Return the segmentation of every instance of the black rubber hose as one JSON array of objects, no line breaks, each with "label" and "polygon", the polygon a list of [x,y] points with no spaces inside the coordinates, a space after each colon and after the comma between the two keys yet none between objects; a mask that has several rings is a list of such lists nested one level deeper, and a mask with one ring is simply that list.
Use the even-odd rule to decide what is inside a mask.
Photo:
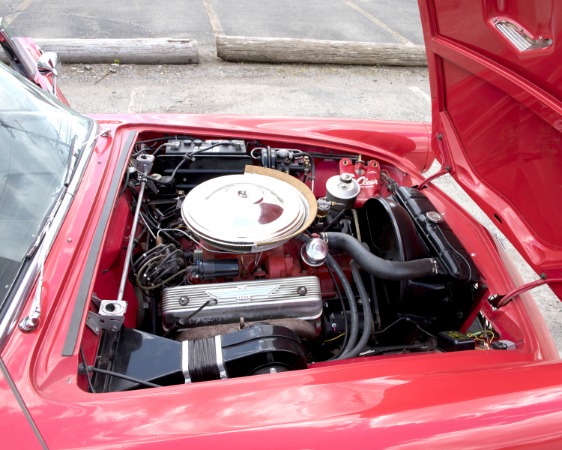
[{"label": "black rubber hose", "polygon": [[327,241],[329,248],[344,251],[350,254],[360,267],[365,271],[383,279],[390,280],[401,280],[421,278],[441,274],[440,266],[438,262],[435,258],[426,258],[404,262],[390,261],[379,257],[373,254],[362,245],[358,240],[351,236],[343,233],[333,232],[322,233],[322,235]]},{"label": "black rubber hose", "polygon": [[343,353],[343,351],[346,346],[348,339],[349,335],[348,330],[348,323],[347,316],[345,312],[345,306],[343,297],[334,275],[332,269],[328,266],[326,266],[335,288],[337,296],[339,300],[341,308],[344,325],[344,340],[337,354],[329,359],[337,360],[339,356]]},{"label": "black rubber hose", "polygon": [[374,275],[370,273],[371,295],[371,299],[373,303],[373,308],[372,308],[374,323],[374,327],[375,331],[380,331],[382,328],[381,322],[379,305],[378,301],[377,288]]},{"label": "black rubber hose", "polygon": [[[355,295],[349,282],[340,266],[331,255],[328,255],[326,262],[327,266],[332,269],[337,278],[339,278],[349,303],[351,319],[349,338],[347,343],[341,354],[339,355],[337,359],[344,359],[344,355],[348,354],[355,346],[357,340],[359,324],[358,308],[355,299]],[[346,314],[344,310],[342,314]]]},{"label": "black rubber hose", "polygon": [[359,341],[348,353],[344,352],[340,357],[340,359],[350,358],[358,356],[363,348],[367,345],[371,334],[371,330],[373,322],[372,314],[369,302],[369,298],[357,264],[355,261],[351,261],[350,265],[354,282],[357,288],[363,309],[363,329],[361,337]]}]

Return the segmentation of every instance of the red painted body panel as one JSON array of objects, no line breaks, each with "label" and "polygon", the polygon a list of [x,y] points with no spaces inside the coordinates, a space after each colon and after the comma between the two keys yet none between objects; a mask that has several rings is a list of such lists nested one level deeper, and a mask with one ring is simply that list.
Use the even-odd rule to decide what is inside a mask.
[{"label": "red painted body panel", "polygon": [[[108,188],[113,172],[119,153],[129,132],[140,132],[152,123],[149,129],[172,130],[187,126],[194,133],[266,138],[295,142],[312,145],[328,144],[336,150],[360,150],[380,161],[388,161],[409,172],[407,176],[414,183],[423,180],[413,163],[356,140],[342,130],[372,127],[396,133],[397,147],[408,140],[424,143],[425,126],[311,119],[258,119],[211,116],[98,116],[102,129],[111,129],[111,138],[100,138],[73,204],[45,267],[45,318],[38,330],[27,334],[15,330],[2,354],[48,445],[53,448],[113,448],[120,444],[130,447],[160,448],[170,445],[194,448],[291,448],[410,447],[422,445],[432,448],[466,448],[466,444],[489,447],[512,446],[562,445],[558,424],[562,418],[562,365],[556,361],[557,353],[529,296],[523,296],[500,311],[494,311],[486,304],[480,305],[502,334],[518,343],[518,351],[508,352],[473,351],[457,353],[362,358],[343,362],[323,363],[307,370],[122,393],[89,394],[77,385],[78,348],[70,358],[61,355],[83,268]],[[439,211],[445,211],[449,222],[484,273],[491,292],[505,292],[514,286],[491,236],[434,187],[428,187],[427,194]],[[18,420],[11,432],[29,434],[29,425]],[[381,141],[392,142],[392,135],[381,136]]]},{"label": "red painted body panel", "polygon": [[[148,131],[225,137],[328,148],[334,152],[348,152],[393,168],[392,176],[407,185],[419,184],[433,159],[429,150],[430,136],[440,158],[452,167],[455,176],[509,236],[523,238],[518,246],[536,268],[558,277],[562,254],[557,242],[562,212],[552,207],[540,181],[559,177],[555,170],[542,172],[558,162],[556,117],[560,117],[558,73],[549,74],[543,84],[539,75],[557,56],[556,50],[519,57],[529,59],[522,69],[505,41],[498,40],[490,21],[495,15],[525,17],[524,27],[558,39],[553,3],[540,4],[550,15],[519,1],[498,10],[500,2],[475,2],[460,10],[451,0],[421,3],[428,48],[434,106],[433,131],[425,124],[357,120],[266,118],[182,115],[94,116],[110,137],[100,137],[72,205],[45,264],[41,326],[29,334],[14,329],[1,355],[49,448],[248,448],[449,448],[562,448],[562,362],[531,296],[527,293],[496,311],[484,300],[491,294],[508,292],[522,283],[507,258],[490,234],[430,182],[424,192],[472,257],[487,288],[474,314],[480,310],[502,337],[516,343],[516,351],[473,351],[376,356],[315,364],[305,370],[124,392],[92,394],[83,389],[84,377],[77,372],[81,359],[77,344],[71,356],[62,355],[85,266],[112,180],[124,174],[115,172],[120,152],[129,152],[127,137]],[[34,447],[37,443],[4,380],[0,377],[3,419],[1,427],[4,444]],[[104,250],[94,272],[122,261],[123,235],[109,235],[108,230],[128,227],[127,203],[119,202],[104,237]],[[97,338],[85,324],[88,307],[82,311],[82,343],[87,360],[95,354]],[[327,163],[317,185],[323,186],[322,177],[339,172],[336,162]],[[551,222],[527,217],[538,205]],[[541,142],[534,142],[531,130],[545,126]],[[499,137],[514,153],[496,152]],[[487,93],[484,100],[473,95],[477,88]]]},{"label": "red painted body panel", "polygon": [[[17,448],[22,446],[22,436],[25,436],[26,444],[26,448],[32,449],[41,448],[39,442],[31,436],[32,429],[15,397],[12,393],[8,384],[4,376],[0,374],[0,416],[2,419],[2,446],[5,448]],[[10,430],[10,432],[6,432],[3,430]]]},{"label": "red painted body panel", "polygon": [[149,391],[113,394],[88,394],[74,385],[76,358],[68,358],[57,367],[56,380],[43,386],[22,390],[47,441],[52,448],[109,447],[126,442],[130,446],[152,443],[155,449],[158,445],[180,443],[198,448],[221,448],[229,444],[234,447],[262,448],[265,439],[272,448],[325,448],[330,444],[337,448],[349,448],[358,444],[380,446],[425,444],[435,448],[466,447],[466,443],[488,448],[524,444],[531,446],[544,441],[554,445],[561,442],[557,424],[561,420],[562,392],[560,385],[561,364],[532,364],[525,355],[509,352],[475,352],[454,354],[413,356],[382,359],[368,358],[361,361],[284,374],[243,379],[158,389]]},{"label": "red painted body panel", "polygon": [[[19,38],[13,38],[14,42],[22,49],[21,55],[26,59],[26,64],[31,68],[35,68],[39,58],[43,52],[31,38],[17,37]],[[52,74],[41,74],[38,70],[34,70],[33,81],[44,90],[51,93],[53,92],[53,89],[56,85],[56,97],[62,102],[67,105],[69,104],[66,98],[58,86]]]},{"label": "red painted body panel", "polygon": [[[452,174],[523,255],[534,269],[550,278],[558,278],[562,273],[562,211],[558,206],[562,191],[562,176],[558,168],[562,162],[560,124],[562,109],[562,71],[558,68],[562,50],[557,43],[562,37],[562,24],[559,3],[547,1],[528,2],[524,1],[502,2],[491,1],[458,3],[447,1],[420,2],[427,51],[433,101],[433,143],[442,160],[452,167]],[[551,38],[554,43],[547,48],[520,52],[495,28],[495,21],[506,19],[518,24],[534,38]],[[437,141],[438,134],[444,136],[441,150]],[[554,284],[553,288],[559,295],[562,288]]]},{"label": "red painted body panel", "polygon": [[430,126],[426,123],[353,119],[297,118],[283,117],[258,117],[234,115],[183,115],[161,114],[141,114],[137,115],[92,115],[91,117],[108,126],[125,124],[136,127],[158,131],[165,130],[177,130],[183,127],[189,127],[192,133],[206,133],[219,136],[237,136],[241,138],[295,142],[312,145],[330,144],[330,148],[352,150],[358,153],[362,151],[376,151],[382,161],[401,167],[406,171],[422,172],[429,169],[434,159],[430,146]]}]

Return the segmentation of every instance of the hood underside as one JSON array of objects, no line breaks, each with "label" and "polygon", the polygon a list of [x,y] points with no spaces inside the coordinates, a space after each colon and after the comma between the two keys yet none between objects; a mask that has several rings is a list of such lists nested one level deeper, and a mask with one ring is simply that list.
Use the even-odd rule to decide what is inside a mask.
[{"label": "hood underside", "polygon": [[510,240],[538,273],[543,273],[550,278],[562,275],[562,157],[562,66],[562,14],[562,5],[552,0],[535,2],[492,0],[454,2],[442,0],[419,1],[425,37],[432,93],[433,147],[437,157],[445,166],[450,166],[453,176]]}]

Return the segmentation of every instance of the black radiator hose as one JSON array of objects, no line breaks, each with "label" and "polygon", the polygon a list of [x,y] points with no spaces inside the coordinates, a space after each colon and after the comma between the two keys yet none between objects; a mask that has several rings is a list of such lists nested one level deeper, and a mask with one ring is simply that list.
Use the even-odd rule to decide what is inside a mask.
[{"label": "black radiator hose", "polygon": [[357,288],[363,309],[363,331],[360,339],[354,347],[347,351],[342,352],[338,359],[345,359],[359,356],[360,352],[367,344],[371,335],[373,321],[371,308],[369,302],[369,297],[363,282],[361,276],[358,266],[355,261],[351,261],[350,265],[352,272],[353,279]]},{"label": "black radiator hose", "polygon": [[358,240],[351,236],[343,233],[335,232],[321,233],[321,237],[327,241],[329,248],[346,252],[350,254],[355,261],[363,270],[376,276],[382,279],[391,280],[400,280],[413,279],[444,274],[437,259],[433,258],[425,258],[416,260],[401,262],[385,260],[373,254],[362,245]]},{"label": "black radiator hose", "polygon": [[[347,342],[339,355],[333,359],[344,359],[344,355],[348,354],[353,350],[357,343],[357,339],[359,331],[359,318],[358,309],[353,290],[351,285],[340,266],[332,255],[328,254],[325,263],[333,272],[340,281],[346,297],[347,297],[350,310],[351,324]],[[308,242],[311,238],[305,234],[301,234],[296,238],[304,242]],[[345,311],[342,312],[345,316]]]},{"label": "black radiator hose", "polygon": [[[348,341],[341,353],[336,359],[344,359],[354,348],[356,346],[359,328],[359,318],[358,309],[353,290],[343,271],[334,258],[330,255],[327,255],[326,264],[331,268],[340,281],[344,290],[350,309],[351,323]],[[342,314],[346,314],[344,310]]]}]

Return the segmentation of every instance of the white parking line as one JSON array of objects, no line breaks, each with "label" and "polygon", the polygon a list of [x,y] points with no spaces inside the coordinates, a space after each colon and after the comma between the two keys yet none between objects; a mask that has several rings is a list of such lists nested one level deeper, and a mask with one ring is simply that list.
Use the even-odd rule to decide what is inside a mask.
[{"label": "white parking line", "polygon": [[215,10],[211,0],[202,0],[205,10],[209,19],[212,30],[215,36],[224,34],[224,32],[218,16]]},{"label": "white parking line", "polygon": [[17,8],[15,12],[6,16],[3,18],[3,22],[7,25],[9,25],[23,12],[33,3],[33,0],[24,0]]},{"label": "white parking line", "polygon": [[137,88],[132,88],[129,103],[127,109],[127,113],[139,113],[143,112],[144,103],[145,95],[145,87],[141,87]]},{"label": "white parking line", "polygon": [[428,94],[418,87],[416,86],[409,86],[408,89],[417,95],[425,100],[429,103],[431,103],[431,98]]},{"label": "white parking line", "polygon": [[402,43],[409,45],[414,45],[414,43],[409,40],[372,15],[349,0],[343,0],[346,4],[364,16],[379,27],[385,31],[390,34]]}]

